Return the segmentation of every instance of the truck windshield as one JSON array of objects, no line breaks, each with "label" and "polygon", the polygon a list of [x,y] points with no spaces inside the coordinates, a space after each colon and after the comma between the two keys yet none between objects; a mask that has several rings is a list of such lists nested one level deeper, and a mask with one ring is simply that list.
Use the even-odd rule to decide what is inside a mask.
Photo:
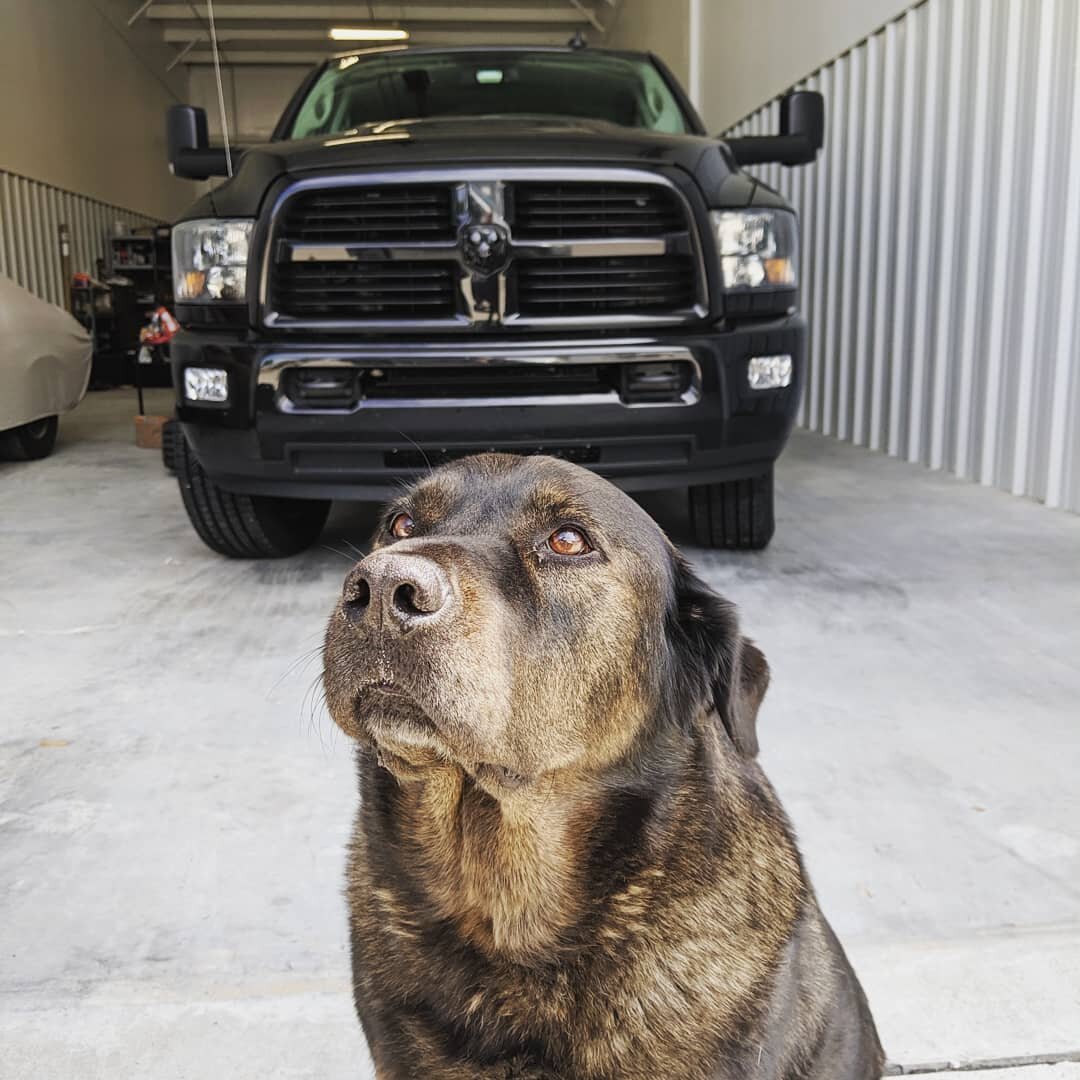
[{"label": "truck windshield", "polygon": [[689,129],[686,116],[658,69],[649,60],[596,52],[565,53],[550,51],[416,53],[404,52],[378,56],[349,56],[333,62],[314,83],[294,119],[289,136],[294,139],[342,133],[368,124],[428,117],[473,117],[499,115],[553,115],[606,121],[623,126],[670,133],[686,133]]}]

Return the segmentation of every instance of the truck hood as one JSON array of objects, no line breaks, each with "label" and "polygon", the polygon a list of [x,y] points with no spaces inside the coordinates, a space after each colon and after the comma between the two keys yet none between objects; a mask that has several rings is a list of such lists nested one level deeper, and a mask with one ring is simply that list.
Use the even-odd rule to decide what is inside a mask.
[{"label": "truck hood", "polygon": [[324,167],[331,160],[355,165],[374,160],[421,162],[445,160],[449,148],[455,161],[475,159],[531,160],[587,157],[624,162],[642,159],[696,158],[716,145],[715,140],[691,135],[674,135],[629,128],[597,120],[540,116],[488,116],[476,117],[418,119],[368,125],[334,136],[274,144],[266,149],[283,150],[290,171]]},{"label": "truck hood", "polygon": [[202,206],[219,216],[256,216],[268,187],[281,176],[333,170],[394,168],[468,164],[557,163],[572,165],[607,164],[678,167],[695,176],[711,205],[736,206],[773,202],[756,192],[773,193],[736,168],[722,141],[702,136],[653,132],[590,119],[541,116],[488,116],[480,117],[413,119],[367,125],[331,136],[261,144],[246,149],[236,174],[186,216],[196,216]]}]

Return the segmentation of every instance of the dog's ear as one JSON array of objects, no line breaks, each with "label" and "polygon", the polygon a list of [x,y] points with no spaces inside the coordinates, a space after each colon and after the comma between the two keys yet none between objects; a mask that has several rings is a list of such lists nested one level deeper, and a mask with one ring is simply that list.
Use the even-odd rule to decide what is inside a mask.
[{"label": "dog's ear", "polygon": [[670,622],[669,633],[675,656],[675,692],[681,708],[691,710],[706,705],[715,711],[734,747],[744,756],[753,757],[759,752],[756,725],[757,712],[769,684],[769,668],[764,656],[756,646],[740,634],[735,607],[719,596],[694,574],[682,557],[676,554],[674,558],[674,608]]},{"label": "dog's ear", "polygon": [[746,756],[756,756],[759,748],[757,733],[757,714],[770,680],[770,670],[764,655],[756,645],[745,637],[740,637],[735,660],[736,675],[732,682],[732,688],[728,696],[727,708],[721,715],[725,726],[736,747]]}]

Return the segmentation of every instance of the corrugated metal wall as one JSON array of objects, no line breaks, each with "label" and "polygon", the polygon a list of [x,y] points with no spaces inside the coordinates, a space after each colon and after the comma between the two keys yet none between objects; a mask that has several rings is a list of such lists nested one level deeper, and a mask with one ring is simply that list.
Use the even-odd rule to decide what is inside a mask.
[{"label": "corrugated metal wall", "polygon": [[[828,133],[822,159],[806,169],[763,168],[755,171],[792,201],[802,215],[804,306],[812,320],[810,372],[799,420],[807,428],[1080,512],[1080,4],[1073,0],[927,0],[802,83],[826,97]],[[778,130],[778,101],[738,124],[731,134],[767,134]]]},{"label": "corrugated metal wall", "polygon": [[154,219],[0,170],[0,272],[42,298],[57,305],[66,306],[66,285],[61,274],[59,224],[66,223],[70,230],[72,253],[72,271],[94,273],[96,258],[107,258],[108,238],[113,232],[115,222],[122,221],[126,228],[154,224]]}]

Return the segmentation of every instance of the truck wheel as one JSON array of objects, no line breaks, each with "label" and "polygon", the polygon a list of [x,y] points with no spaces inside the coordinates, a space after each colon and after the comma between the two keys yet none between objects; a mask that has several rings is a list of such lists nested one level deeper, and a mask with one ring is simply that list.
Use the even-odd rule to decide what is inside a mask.
[{"label": "truck wheel", "polygon": [[58,428],[58,417],[53,415],[0,433],[0,456],[12,460],[37,460],[49,456],[54,449]]},{"label": "truck wheel", "polygon": [[690,515],[697,544],[704,547],[751,550],[760,550],[767,546],[775,532],[772,469],[768,473],[752,478],[689,487]]},{"label": "truck wheel", "polygon": [[217,553],[233,558],[281,558],[296,554],[310,547],[320,535],[332,504],[328,501],[235,494],[221,489],[204,472],[182,432],[179,428],[174,442],[175,468],[185,508],[196,531],[205,544]]},{"label": "truck wheel", "polygon": [[162,440],[161,445],[163,466],[167,472],[176,474],[176,458],[177,454],[176,443],[178,439],[184,439],[178,423],[174,418],[165,421],[162,428]]}]

